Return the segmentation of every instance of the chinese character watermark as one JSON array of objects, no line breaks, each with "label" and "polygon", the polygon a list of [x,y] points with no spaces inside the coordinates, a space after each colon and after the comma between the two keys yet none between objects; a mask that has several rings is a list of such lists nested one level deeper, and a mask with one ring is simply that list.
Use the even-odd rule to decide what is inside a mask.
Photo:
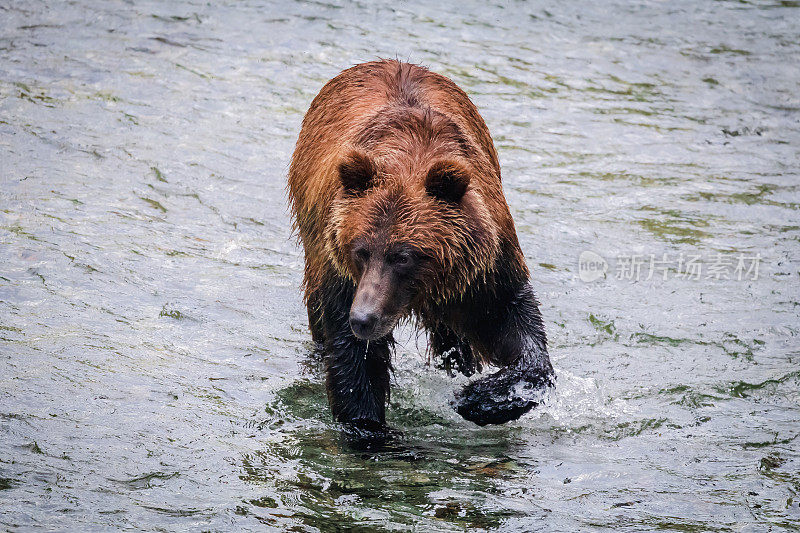
[{"label": "chinese character watermark", "polygon": [[742,253],[725,255],[721,253],[705,257],[700,254],[671,254],[664,253],[659,256],[655,254],[621,254],[617,256],[613,269],[609,269],[609,262],[598,253],[586,250],[580,254],[578,268],[579,278],[585,282],[591,282],[605,277],[607,272],[611,270],[616,280],[641,281],[660,280],[665,281],[670,277],[687,280],[758,280],[760,264],[762,259],[760,254],[750,255]]}]

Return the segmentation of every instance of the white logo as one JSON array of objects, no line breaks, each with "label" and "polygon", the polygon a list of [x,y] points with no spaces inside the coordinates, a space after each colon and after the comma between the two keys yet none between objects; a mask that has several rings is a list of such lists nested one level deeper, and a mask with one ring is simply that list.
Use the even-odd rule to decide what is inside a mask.
[{"label": "white logo", "polygon": [[579,266],[578,264],[579,278],[585,282],[592,282],[604,276],[608,269],[608,264],[604,258],[598,254],[592,251],[587,250],[582,252],[579,257]]}]

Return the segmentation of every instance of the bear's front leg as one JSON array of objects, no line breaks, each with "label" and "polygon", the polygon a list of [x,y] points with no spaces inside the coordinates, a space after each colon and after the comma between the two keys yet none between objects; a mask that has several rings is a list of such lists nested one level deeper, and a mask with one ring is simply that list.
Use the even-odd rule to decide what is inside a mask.
[{"label": "bear's front leg", "polygon": [[307,306],[309,329],[311,333],[313,342],[319,347],[324,346],[324,337],[322,319],[322,303],[319,291],[309,291],[306,298],[307,302]]},{"label": "bear's front leg", "polygon": [[330,406],[334,417],[337,421],[368,429],[379,429],[385,425],[385,408],[389,394],[390,348],[391,336],[376,340],[369,341],[358,339],[351,330],[348,318],[354,292],[352,285],[343,279],[329,285],[323,296],[323,311],[321,320],[324,332],[324,351],[326,374],[326,386]]},{"label": "bear's front leg", "polygon": [[504,423],[518,418],[540,403],[543,393],[554,384],[555,377],[546,348],[546,338],[541,317],[533,290],[527,283],[488,305],[481,306],[482,312],[470,313],[471,319],[468,325],[473,333],[473,347],[486,355],[492,363],[503,368],[494,374],[470,383],[456,395],[455,410],[466,419],[480,425]]}]

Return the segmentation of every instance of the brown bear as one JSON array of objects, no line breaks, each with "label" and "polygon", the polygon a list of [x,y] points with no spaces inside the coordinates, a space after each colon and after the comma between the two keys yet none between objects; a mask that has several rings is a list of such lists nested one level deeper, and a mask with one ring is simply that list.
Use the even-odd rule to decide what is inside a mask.
[{"label": "brown bear", "polygon": [[502,368],[492,375],[473,381],[455,396],[455,408],[463,417],[480,425],[504,423],[519,417],[540,402],[540,393],[554,383],[541,316],[502,187],[498,158],[486,125],[466,93],[447,78],[415,65],[389,59],[354,65],[328,82],[314,99],[304,118],[289,172],[289,194],[296,227],[305,251],[304,287],[311,335],[324,354],[328,397],[335,420],[363,427],[384,427],[394,329],[400,319],[413,318],[430,333],[430,349],[448,371],[454,368],[469,377],[487,362]]}]

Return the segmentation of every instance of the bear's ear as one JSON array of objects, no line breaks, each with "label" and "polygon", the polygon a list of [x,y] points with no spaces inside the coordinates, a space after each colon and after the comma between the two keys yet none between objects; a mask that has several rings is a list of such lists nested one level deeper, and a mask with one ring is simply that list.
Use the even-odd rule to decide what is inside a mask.
[{"label": "bear's ear", "polygon": [[372,185],[377,174],[377,169],[372,159],[362,152],[358,151],[353,151],[338,165],[339,176],[346,195],[357,196],[369,189]]},{"label": "bear's ear", "polygon": [[470,179],[468,171],[461,164],[451,161],[439,161],[432,166],[428,173],[425,183],[426,190],[429,195],[445,202],[455,204],[459,203],[466,192]]}]

